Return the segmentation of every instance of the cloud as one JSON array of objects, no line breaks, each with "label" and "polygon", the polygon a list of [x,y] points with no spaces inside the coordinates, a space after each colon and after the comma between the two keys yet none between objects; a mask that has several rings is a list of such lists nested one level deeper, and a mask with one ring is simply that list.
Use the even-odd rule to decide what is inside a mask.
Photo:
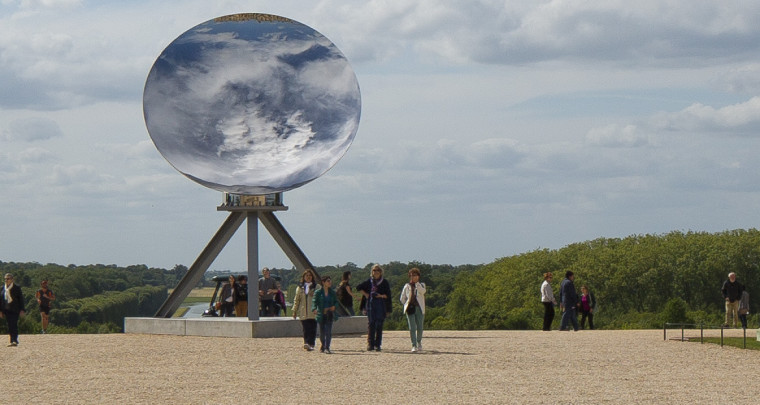
[{"label": "cloud", "polygon": [[448,140],[442,140],[437,144],[441,159],[462,166],[466,166],[484,168],[509,168],[515,166],[524,156],[524,152],[519,144],[516,140],[505,138],[492,138],[478,141],[462,146]]},{"label": "cloud", "polygon": [[21,0],[20,5],[22,9],[43,7],[46,8],[69,8],[78,6],[82,4],[82,0]]},{"label": "cloud", "polygon": [[345,25],[343,31],[353,31],[357,35],[345,35],[348,52],[361,60],[385,58],[402,54],[402,49],[410,49],[424,58],[442,58],[449,61],[512,65],[561,60],[623,64],[669,66],[686,60],[699,65],[722,63],[729,59],[746,60],[753,58],[760,48],[760,29],[752,18],[760,13],[760,4],[745,2],[738,7],[727,7],[715,2],[696,3],[686,0],[666,2],[648,0],[632,3],[619,0],[596,2],[555,0],[530,2],[478,1],[460,1],[438,2],[430,1],[406,2],[370,1],[348,6],[340,2],[323,2],[327,5],[337,3],[335,7],[323,6],[338,23]]},{"label": "cloud", "polygon": [[694,103],[678,111],[670,112],[661,112],[642,118],[635,123],[617,123],[591,128],[587,133],[585,139],[589,145],[593,145],[614,148],[632,148],[650,146],[655,146],[656,142],[668,133],[680,133],[687,134],[693,139],[696,135],[715,134],[757,137],[760,133],[760,97],[754,97],[746,101],[720,107],[715,107],[699,103]]},{"label": "cloud", "polygon": [[[641,1],[634,5],[616,0],[601,2],[564,1],[507,2],[493,0],[436,2],[432,0],[351,2],[326,0],[307,10],[299,6],[275,5],[271,11],[298,19],[332,38],[353,63],[375,67],[379,61],[402,67],[418,62],[426,63],[428,68],[454,68],[470,63],[518,66],[558,61],[586,66],[593,65],[681,67],[686,66],[725,66],[726,62],[752,60],[760,51],[760,27],[751,19],[760,13],[760,3],[748,2],[730,8],[711,2],[695,4],[686,0],[664,3],[654,0]],[[83,7],[75,0],[38,0],[25,2],[23,6],[8,6],[11,12],[0,17],[0,106],[46,110],[93,103],[103,99],[120,100],[139,98],[146,72],[160,51],[172,38],[205,18],[232,12],[234,6],[188,2],[187,13],[177,17],[175,4],[152,6],[151,13],[128,4],[110,3],[91,8]],[[751,73],[743,75],[738,75],[728,84],[738,89],[752,88]],[[142,21],[138,31],[131,22]],[[67,11],[73,11],[61,19],[61,13]]]},{"label": "cloud", "polygon": [[731,92],[756,94],[760,93],[760,64],[756,63],[743,65],[730,69],[726,72],[722,72],[721,78],[721,82],[725,84],[726,89]]},{"label": "cloud", "polygon": [[695,103],[678,112],[657,114],[652,120],[654,125],[657,129],[676,131],[689,131],[712,132],[759,135],[760,123],[760,97],[754,97],[744,102],[717,108],[699,103]]},{"label": "cloud", "polygon": [[47,162],[53,159],[55,155],[50,151],[46,149],[42,148],[35,147],[26,149],[18,153],[18,161],[26,163],[40,163]]},{"label": "cloud", "polygon": [[2,138],[8,141],[21,141],[30,142],[41,141],[62,136],[63,134],[57,122],[51,119],[42,117],[33,117],[31,118],[17,119],[10,122],[6,128],[1,131]]},{"label": "cloud", "polygon": [[586,135],[586,141],[591,144],[608,147],[622,147],[626,148],[646,146],[650,144],[648,136],[640,133],[636,125],[629,124],[624,126],[612,124],[604,127],[592,128]]},{"label": "cloud", "polygon": [[149,39],[162,25],[146,23],[143,16],[139,19],[144,22],[138,30],[128,24],[136,19],[135,14],[143,14],[139,9],[121,9],[117,3],[79,10],[77,1],[43,1],[26,2],[16,7],[8,7],[10,12],[0,15],[0,72],[0,108],[26,108],[45,111],[91,104],[101,100],[122,100],[139,97],[145,75],[155,54]]}]

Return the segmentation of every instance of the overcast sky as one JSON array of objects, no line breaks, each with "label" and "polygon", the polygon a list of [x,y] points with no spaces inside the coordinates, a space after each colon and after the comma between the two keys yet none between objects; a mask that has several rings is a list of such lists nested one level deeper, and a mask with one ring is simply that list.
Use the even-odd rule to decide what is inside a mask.
[{"label": "overcast sky", "polygon": [[[277,216],[315,266],[416,260],[433,264],[489,263],[496,258],[598,238],[685,231],[717,231],[758,227],[760,211],[760,1],[580,1],[396,0],[374,1],[160,1],[0,0],[0,261],[70,264],[143,264],[153,267],[190,266],[227,216],[217,210],[222,194],[194,183],[175,171],[153,147],[142,117],[142,94],[146,76],[160,51],[185,31],[214,17],[243,12],[271,13],[295,19],[326,35],[345,54],[355,70],[362,93],[362,119],[353,145],[333,169],[309,184],[284,194],[289,209]],[[245,271],[245,227],[241,229],[210,269]],[[261,226],[260,266],[292,266]]]}]

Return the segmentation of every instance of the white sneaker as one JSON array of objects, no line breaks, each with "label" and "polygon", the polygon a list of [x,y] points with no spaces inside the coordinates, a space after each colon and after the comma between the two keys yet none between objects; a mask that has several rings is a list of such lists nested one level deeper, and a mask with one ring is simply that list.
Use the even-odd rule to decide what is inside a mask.
[{"label": "white sneaker", "polygon": [[418,350],[419,349],[415,346],[414,346],[411,348],[411,352],[417,352]]},{"label": "white sneaker", "polygon": [[417,351],[422,351],[422,347],[421,343],[418,343],[417,347]]}]

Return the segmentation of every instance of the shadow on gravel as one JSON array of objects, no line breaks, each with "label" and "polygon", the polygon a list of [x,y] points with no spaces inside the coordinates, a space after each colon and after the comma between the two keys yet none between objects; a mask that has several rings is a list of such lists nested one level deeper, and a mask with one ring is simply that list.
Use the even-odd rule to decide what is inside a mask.
[{"label": "shadow on gravel", "polygon": [[421,352],[413,352],[406,350],[403,351],[399,350],[390,350],[384,349],[380,352],[371,352],[363,350],[338,350],[332,349],[332,355],[360,355],[371,356],[394,355],[426,356],[435,355],[474,355],[474,353],[458,352],[452,352],[433,350],[425,350]]},{"label": "shadow on gravel", "polygon": [[442,339],[451,340],[464,340],[485,339],[494,339],[494,337],[492,336],[424,336],[424,340]]}]

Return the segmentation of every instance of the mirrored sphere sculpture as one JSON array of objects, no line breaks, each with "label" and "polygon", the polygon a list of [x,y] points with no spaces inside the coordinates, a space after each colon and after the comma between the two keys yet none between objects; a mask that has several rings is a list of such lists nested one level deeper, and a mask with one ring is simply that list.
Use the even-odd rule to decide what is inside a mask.
[{"label": "mirrored sphere sculpture", "polygon": [[290,190],[312,181],[326,172],[343,156],[354,139],[360,120],[361,100],[358,81],[346,58],[333,43],[314,29],[293,20],[268,14],[236,14],[207,21],[187,31],[167,46],[152,66],[144,87],[143,108],[147,129],[157,149],[172,166],[190,179],[215,190],[241,194],[266,194]]}]

